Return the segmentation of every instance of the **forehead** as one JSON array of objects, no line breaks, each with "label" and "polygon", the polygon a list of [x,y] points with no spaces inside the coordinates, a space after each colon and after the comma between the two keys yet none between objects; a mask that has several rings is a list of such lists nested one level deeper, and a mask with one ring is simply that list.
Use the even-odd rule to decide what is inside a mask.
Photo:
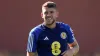
[{"label": "forehead", "polygon": [[53,11],[57,11],[56,8],[51,8],[43,7],[42,10],[42,12]]}]

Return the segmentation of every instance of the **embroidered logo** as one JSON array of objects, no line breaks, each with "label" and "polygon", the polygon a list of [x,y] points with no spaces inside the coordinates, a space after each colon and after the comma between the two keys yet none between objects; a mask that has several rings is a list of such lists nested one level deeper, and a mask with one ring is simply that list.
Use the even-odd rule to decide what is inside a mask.
[{"label": "embroidered logo", "polygon": [[45,40],[49,40],[49,38],[47,36],[43,39]]},{"label": "embroidered logo", "polygon": [[66,39],[67,35],[65,32],[62,32],[60,36],[61,36],[62,39]]}]

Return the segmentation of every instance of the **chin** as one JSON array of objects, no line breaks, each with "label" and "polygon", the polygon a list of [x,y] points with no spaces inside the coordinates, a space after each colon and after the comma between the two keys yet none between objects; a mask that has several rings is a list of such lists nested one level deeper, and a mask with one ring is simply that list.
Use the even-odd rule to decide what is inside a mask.
[{"label": "chin", "polygon": [[46,25],[52,25],[52,23],[50,24],[50,23]]},{"label": "chin", "polygon": [[47,23],[47,25],[51,25],[55,23],[55,20],[49,23]]}]

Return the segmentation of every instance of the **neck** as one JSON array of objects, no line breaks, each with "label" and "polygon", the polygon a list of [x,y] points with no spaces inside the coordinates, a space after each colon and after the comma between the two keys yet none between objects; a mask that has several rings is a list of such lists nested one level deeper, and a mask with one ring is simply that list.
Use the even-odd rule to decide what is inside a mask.
[{"label": "neck", "polygon": [[54,24],[49,25],[45,23],[43,23],[46,27],[51,28],[51,29],[56,27],[56,22],[52,23]]}]

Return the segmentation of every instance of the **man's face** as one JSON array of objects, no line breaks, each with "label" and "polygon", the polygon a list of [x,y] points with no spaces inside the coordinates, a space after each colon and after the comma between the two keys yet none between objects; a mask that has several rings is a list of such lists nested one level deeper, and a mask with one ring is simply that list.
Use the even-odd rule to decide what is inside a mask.
[{"label": "man's face", "polygon": [[55,22],[57,17],[58,17],[58,11],[54,8],[49,8],[45,7],[43,8],[42,9],[42,17],[44,20],[44,21],[47,25],[51,25]]}]

